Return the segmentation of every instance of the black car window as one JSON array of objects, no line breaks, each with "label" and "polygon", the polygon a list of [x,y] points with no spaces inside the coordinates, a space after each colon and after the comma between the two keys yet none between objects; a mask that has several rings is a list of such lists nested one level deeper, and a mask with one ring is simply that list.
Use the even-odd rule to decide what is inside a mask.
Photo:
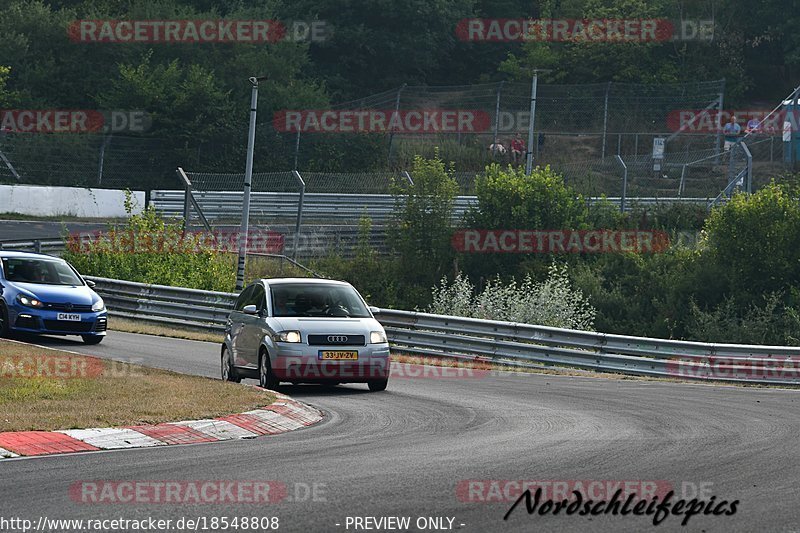
[{"label": "black car window", "polygon": [[2,259],[5,278],[9,281],[39,284],[58,285],[84,285],[83,280],[71,269],[67,263],[59,259],[41,258],[12,257]]},{"label": "black car window", "polygon": [[247,305],[255,305],[259,312],[265,308],[265,291],[264,287],[260,284],[255,284],[253,287],[254,289],[249,299],[248,300]]},{"label": "black car window", "polygon": [[255,286],[251,285],[244,289],[238,298],[233,309],[237,311],[242,311],[245,306],[249,304],[248,301],[252,293]]},{"label": "black car window", "polygon": [[273,310],[273,316],[278,317],[335,316],[339,317],[367,318],[371,316],[355,289],[348,285],[313,283],[280,283],[271,286]]}]

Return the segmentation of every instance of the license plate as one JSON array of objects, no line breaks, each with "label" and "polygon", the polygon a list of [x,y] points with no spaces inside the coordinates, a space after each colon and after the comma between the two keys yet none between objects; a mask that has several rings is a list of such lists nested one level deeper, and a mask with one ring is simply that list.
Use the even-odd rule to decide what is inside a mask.
[{"label": "license plate", "polygon": [[319,359],[324,360],[358,360],[358,351],[319,351]]},{"label": "license plate", "polygon": [[71,321],[75,322],[77,321],[81,321],[81,317],[80,314],[64,313],[58,313],[57,316],[57,320],[60,321]]}]

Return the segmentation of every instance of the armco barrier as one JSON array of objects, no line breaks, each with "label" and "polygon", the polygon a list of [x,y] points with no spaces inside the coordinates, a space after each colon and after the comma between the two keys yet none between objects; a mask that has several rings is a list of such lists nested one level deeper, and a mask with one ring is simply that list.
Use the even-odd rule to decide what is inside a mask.
[{"label": "armco barrier", "polygon": [[[327,224],[356,224],[363,215],[369,217],[374,225],[383,225],[389,223],[395,210],[395,199],[389,194],[353,194],[305,193],[302,218],[306,221],[321,221]],[[287,221],[296,219],[300,193],[270,192],[252,192],[250,214],[253,221],[263,220],[273,224],[277,221]],[[241,215],[242,191],[194,191],[194,196],[208,221],[236,221]],[[184,190],[152,190],[150,204],[161,214],[168,217],[182,217],[184,213]],[[679,202],[706,206],[709,200],[705,198],[666,198],[642,197],[626,199],[626,208]],[[477,204],[476,196],[459,196],[454,199],[453,216],[454,221],[461,220],[469,207]],[[612,197],[603,199],[619,206],[622,199]],[[590,203],[600,199],[589,198]]]},{"label": "armco barrier", "polygon": [[[381,309],[376,316],[385,328],[395,351],[426,356],[481,359],[516,366],[561,366],[632,375],[782,385],[800,385],[800,347],[721,344],[636,337],[505,322],[474,319],[395,310]],[[151,285],[87,276],[96,283],[96,289],[103,297],[112,315],[221,331],[236,298],[236,294]]]}]

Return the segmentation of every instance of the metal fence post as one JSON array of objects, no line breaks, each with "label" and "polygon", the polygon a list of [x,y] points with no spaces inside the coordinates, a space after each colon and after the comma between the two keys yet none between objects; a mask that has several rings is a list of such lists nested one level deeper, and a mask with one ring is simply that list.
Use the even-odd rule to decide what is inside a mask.
[{"label": "metal fence post", "polygon": [[37,239],[33,241],[34,247],[34,252],[37,253],[41,253],[42,248],[40,240]]},{"label": "metal fence post", "polygon": [[752,194],[752,170],[753,166],[752,164],[753,158],[748,146],[742,140],[741,145],[745,155],[746,161],[746,191],[748,194]]},{"label": "metal fence post", "polygon": [[300,185],[300,189],[297,214],[293,247],[293,252],[292,259],[296,261],[298,252],[303,210],[304,202],[304,197],[306,185],[300,174],[297,170],[293,170],[293,175]]},{"label": "metal fence post", "polygon": [[252,183],[253,161],[256,127],[256,119],[258,95],[258,87],[259,81],[265,79],[265,77],[258,78],[250,76],[249,80],[252,86],[251,91],[250,120],[248,134],[248,142],[245,173],[243,187],[243,198],[241,222],[239,241],[239,252],[237,266],[236,288],[237,292],[242,290],[244,286],[245,267],[247,251],[247,246],[249,227],[249,220],[250,202]]},{"label": "metal fence post", "polygon": [[181,179],[184,177],[180,174],[182,170],[179,166],[176,171],[184,187],[184,196],[183,219],[183,230],[186,231],[190,229],[191,205],[191,196],[190,183],[188,179]]},{"label": "metal fence post", "polygon": [[501,93],[504,82],[505,81],[501,81],[498,85],[496,99],[495,120],[492,149],[492,157],[494,158],[496,151],[497,141],[498,143],[499,124],[500,116],[499,118],[500,107]]},{"label": "metal fence post", "polygon": [[293,169],[296,170],[298,169],[298,161],[300,142],[300,130],[299,127],[296,135],[294,155],[294,164]]},{"label": "metal fence post", "polygon": [[530,119],[528,131],[528,137],[526,159],[526,175],[530,175],[532,173],[533,163],[533,149],[535,122],[536,101],[537,97],[538,73],[541,72],[550,72],[552,69],[533,69],[530,100]]},{"label": "metal fence post", "polygon": [[[406,87],[408,85],[404,83],[398,90],[397,93],[395,105],[395,116],[399,113],[401,94]],[[394,126],[389,134],[389,142],[387,162],[391,164],[393,146]]]},{"label": "metal fence post", "polygon": [[604,118],[603,129],[602,148],[602,152],[601,157],[604,158],[606,151],[607,132],[608,114],[608,104],[609,94],[611,86],[611,82],[608,82],[606,88],[604,100]]},{"label": "metal fence post", "polygon": [[626,201],[627,185],[628,171],[627,166],[619,154],[616,157],[623,169],[623,181],[622,192],[620,202],[620,212],[624,214]]},{"label": "metal fence post", "polygon": [[112,137],[112,133],[103,138],[100,149],[98,169],[98,180],[97,182],[98,186],[101,184],[103,176],[105,151],[107,146],[110,142]]},{"label": "metal fence post", "polygon": [[[717,124],[717,134],[715,144],[715,151],[718,155],[720,153],[722,146],[722,125],[720,122],[722,116],[724,101],[724,90],[725,80],[723,79],[722,83],[723,91],[719,93],[718,103]],[[719,164],[719,155],[715,160],[715,164]]]},{"label": "metal fence post", "polygon": [[684,190],[685,184],[685,177],[688,164],[684,164],[682,168],[680,181],[678,193],[678,197],[681,198]]}]

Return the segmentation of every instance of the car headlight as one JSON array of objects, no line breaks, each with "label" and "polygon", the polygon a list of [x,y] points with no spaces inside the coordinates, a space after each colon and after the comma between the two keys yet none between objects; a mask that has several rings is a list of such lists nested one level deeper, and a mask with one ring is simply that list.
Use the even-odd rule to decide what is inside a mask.
[{"label": "car headlight", "polygon": [[17,295],[17,301],[21,304],[28,307],[39,308],[43,308],[44,304],[36,298],[23,295]]},{"label": "car headlight", "polygon": [[104,302],[102,298],[99,298],[92,306],[92,311],[95,312],[103,311],[105,308]]},{"label": "car headlight", "polygon": [[383,331],[371,331],[370,336],[370,344],[388,343],[387,338]]},{"label": "car headlight", "polygon": [[283,331],[274,335],[274,340],[279,342],[296,343],[301,343],[301,335],[299,331]]}]

